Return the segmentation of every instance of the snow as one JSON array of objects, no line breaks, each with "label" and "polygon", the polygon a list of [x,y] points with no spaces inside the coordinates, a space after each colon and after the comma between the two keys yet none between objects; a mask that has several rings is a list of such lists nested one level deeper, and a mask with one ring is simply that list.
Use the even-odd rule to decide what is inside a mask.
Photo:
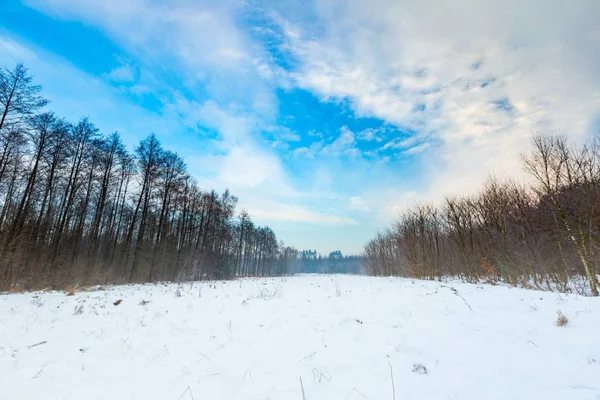
[{"label": "snow", "polygon": [[[302,399],[313,400],[350,399],[395,399],[418,399],[600,399],[600,299],[496,286],[353,276],[297,276],[284,278],[250,279],[222,282],[117,286],[74,294],[47,292],[0,295],[0,399],[145,399],[209,399]],[[556,321],[559,309],[570,320],[565,327],[557,327]]]}]

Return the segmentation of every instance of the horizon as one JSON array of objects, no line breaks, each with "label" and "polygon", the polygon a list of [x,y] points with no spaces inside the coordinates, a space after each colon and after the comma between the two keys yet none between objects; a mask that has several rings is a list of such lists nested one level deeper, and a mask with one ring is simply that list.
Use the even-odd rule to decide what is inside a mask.
[{"label": "horizon", "polygon": [[87,116],[105,135],[118,130],[129,150],[153,131],[165,147],[180,154],[203,189],[230,190],[256,223],[271,226],[279,238],[300,250],[313,249],[324,255],[339,249],[344,255],[362,253],[363,247],[378,231],[391,225],[400,211],[417,202],[439,202],[443,196],[476,192],[490,174],[503,178],[525,179],[519,155],[528,148],[533,132],[564,133],[578,145],[600,130],[600,31],[593,16],[600,15],[600,2],[588,2],[575,9],[560,1],[533,1],[525,8],[515,1],[499,3],[464,2],[467,15],[447,1],[436,0],[428,7],[413,1],[394,2],[380,1],[371,6],[356,1],[344,7],[337,2],[284,3],[231,1],[217,6],[209,2],[175,1],[106,2],[53,0],[6,1],[0,7],[0,66],[10,68],[22,61],[51,101],[50,109],[73,122]]}]

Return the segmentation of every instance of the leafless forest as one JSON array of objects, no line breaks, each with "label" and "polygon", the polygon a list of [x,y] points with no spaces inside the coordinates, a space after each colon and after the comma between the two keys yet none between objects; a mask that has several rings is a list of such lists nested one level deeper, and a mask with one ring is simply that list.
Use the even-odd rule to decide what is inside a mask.
[{"label": "leafless forest", "polygon": [[48,102],[25,67],[0,70],[0,289],[18,288],[57,287],[75,283],[86,284],[281,275],[299,272],[360,273],[364,264],[368,273],[375,275],[397,275],[431,279],[456,275],[468,281],[503,281],[517,285],[598,295],[598,245],[600,238],[600,141],[598,137],[578,148],[571,146],[565,137],[535,135],[531,152],[523,155],[523,165],[534,182],[530,186],[490,179],[478,195],[446,199],[441,206],[420,204],[404,212],[395,224],[366,244],[364,257],[345,257],[334,251],[325,259],[310,251],[299,251],[283,244],[269,227],[257,227],[245,211],[236,212],[237,198],[227,191],[221,194],[199,188],[179,155],[163,148],[154,133],[144,138],[130,154],[117,133],[102,134],[87,118],[72,123],[46,110]]},{"label": "leafless forest", "polygon": [[141,141],[132,154],[127,151],[118,133],[103,134],[86,118],[73,123],[45,110],[48,103],[24,66],[18,65],[13,69],[0,69],[0,257],[0,288],[64,287],[67,283],[131,282],[248,276],[282,275],[294,271],[298,260],[297,251],[280,243],[271,228],[255,226],[248,213],[235,213],[237,198],[228,192],[202,191],[187,172],[186,164],[177,154],[162,148],[155,135],[151,134]]},{"label": "leafless forest", "polygon": [[374,275],[398,275],[432,279],[444,276],[457,276],[472,282],[481,280],[498,281],[550,290],[571,291],[598,296],[598,275],[600,228],[600,137],[579,148],[572,147],[564,137],[538,135],[533,138],[532,150],[523,156],[523,166],[533,179],[530,186],[490,179],[481,191],[475,196],[446,199],[442,206],[418,205],[403,213],[393,226],[369,242],[365,249],[368,272]]}]

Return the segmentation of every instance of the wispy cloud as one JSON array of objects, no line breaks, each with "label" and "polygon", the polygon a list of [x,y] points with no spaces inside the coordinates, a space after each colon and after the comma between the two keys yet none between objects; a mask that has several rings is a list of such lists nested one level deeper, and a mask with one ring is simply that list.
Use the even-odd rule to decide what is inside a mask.
[{"label": "wispy cloud", "polygon": [[351,196],[348,203],[348,207],[350,210],[354,210],[366,212],[370,210],[370,208],[363,198],[360,196]]},{"label": "wispy cloud", "polygon": [[419,190],[426,197],[434,192],[454,193],[478,186],[491,171],[520,176],[519,153],[528,146],[530,135],[538,131],[552,132],[560,130],[580,138],[590,133],[600,108],[599,75],[600,60],[591,55],[600,53],[599,28],[594,16],[600,12],[600,4],[592,1],[573,8],[561,1],[532,1],[525,8],[518,1],[496,2],[467,1],[459,7],[448,1],[423,2],[401,1],[350,2],[341,8],[337,2],[318,2],[316,9],[321,33],[317,35],[302,18],[282,12],[281,18],[288,26],[288,43],[301,65],[291,72],[296,84],[317,93],[324,99],[349,99],[358,115],[376,116],[399,127],[418,133],[421,138],[410,147],[406,139],[395,139],[386,143],[382,149],[397,149],[407,155],[420,154],[431,159],[423,186]]},{"label": "wispy cloud", "polygon": [[250,204],[247,208],[252,215],[262,220],[272,222],[292,222],[309,224],[328,225],[356,225],[359,223],[352,218],[344,215],[336,215],[329,210],[323,211],[313,211],[304,206],[293,204],[265,201],[261,200],[259,204]]},{"label": "wispy cloud", "polygon": [[120,83],[133,83],[137,80],[138,76],[138,72],[133,66],[123,62],[120,65],[112,69],[108,74],[108,78],[112,81]]},{"label": "wispy cloud", "polygon": [[330,155],[351,154],[355,154],[355,146],[354,146],[356,142],[354,133],[345,126],[342,126],[340,130],[339,136],[331,143],[325,146],[321,150],[322,154]]},{"label": "wispy cloud", "polygon": [[382,133],[379,129],[369,128],[368,128],[361,131],[356,134],[356,137],[358,140],[370,142],[371,141],[379,142],[383,141]]},{"label": "wispy cloud", "polygon": [[0,36],[0,61],[5,65],[15,64],[19,62],[34,62],[39,61],[38,58],[33,51],[15,41],[7,36]]}]

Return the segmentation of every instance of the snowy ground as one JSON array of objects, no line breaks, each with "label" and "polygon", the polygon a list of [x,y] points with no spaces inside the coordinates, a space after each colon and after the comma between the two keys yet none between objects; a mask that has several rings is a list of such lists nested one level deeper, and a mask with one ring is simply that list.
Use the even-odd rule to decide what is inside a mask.
[{"label": "snowy ground", "polygon": [[[0,295],[0,399],[126,399],[163,400],[304,399],[310,400],[355,399],[392,400],[399,399],[600,399],[600,299],[500,287],[349,276],[300,276],[287,278],[259,279],[210,283],[122,286],[67,296],[60,292]],[[555,326],[558,309],[569,318],[566,327]]]}]

